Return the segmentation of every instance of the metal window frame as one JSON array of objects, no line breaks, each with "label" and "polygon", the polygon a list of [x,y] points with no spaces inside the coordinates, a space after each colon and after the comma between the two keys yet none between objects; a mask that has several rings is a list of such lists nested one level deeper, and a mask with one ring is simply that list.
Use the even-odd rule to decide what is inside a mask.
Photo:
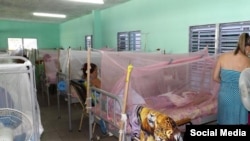
[{"label": "metal window frame", "polygon": [[[93,35],[86,35],[85,38],[85,49],[86,51],[89,47],[92,48],[93,48]],[[89,38],[90,38],[90,39],[89,40]]]},{"label": "metal window frame", "polygon": [[244,33],[242,32],[249,33],[250,35],[250,21],[242,21],[244,22],[239,22],[225,23],[221,23],[219,26],[219,34],[219,52],[222,53],[234,50],[235,49],[236,49],[240,34]]},{"label": "metal window frame", "polygon": [[215,49],[216,41],[216,24],[209,24],[207,25],[190,26],[189,29],[189,52],[195,52],[203,49],[207,47],[208,49],[209,54],[215,54],[216,52],[216,47]]},{"label": "metal window frame", "polygon": [[120,51],[140,51],[141,49],[141,31],[138,30],[138,31],[119,32],[117,34],[117,50]]},{"label": "metal window frame", "polygon": [[[224,23],[216,24],[201,25],[195,26],[190,26],[189,31],[189,52],[194,52],[202,49],[205,47],[204,44],[201,44],[201,38],[199,38],[201,33],[205,34],[207,32],[203,32],[205,31],[214,30],[214,38],[213,35],[210,41],[212,42],[210,43],[214,42],[214,47],[212,44],[208,45],[208,50],[210,54],[224,53],[236,49],[238,41],[240,34],[244,32],[250,34],[250,21],[243,21],[239,22]],[[195,37],[195,34],[197,34],[197,37]],[[208,36],[210,35],[204,35],[206,36],[204,37]],[[209,43],[209,37],[208,39],[207,37],[208,41]],[[206,39],[205,37],[204,40]]]}]

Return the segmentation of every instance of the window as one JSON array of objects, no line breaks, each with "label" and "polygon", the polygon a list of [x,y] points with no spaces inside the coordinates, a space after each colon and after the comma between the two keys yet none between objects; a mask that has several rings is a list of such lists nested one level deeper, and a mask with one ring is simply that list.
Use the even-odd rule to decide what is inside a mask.
[{"label": "window", "polygon": [[31,38],[8,38],[8,49],[10,53],[10,54],[15,55],[21,55],[26,54],[25,51],[35,49],[37,49],[37,39]]},{"label": "window", "polygon": [[24,49],[28,49],[29,50],[33,49],[37,49],[37,39],[29,38],[25,38],[24,37],[23,42]]},{"label": "window", "polygon": [[85,47],[86,51],[88,48],[92,48],[93,46],[93,42],[92,37],[94,36],[90,35],[86,35],[85,38]]},{"label": "window", "polygon": [[21,50],[26,49],[30,50],[33,49],[37,49],[37,39],[31,38],[8,38],[8,49],[11,50]]},{"label": "window", "polygon": [[228,23],[220,24],[220,28],[219,45],[219,52],[223,53],[229,51],[234,50],[237,46],[237,44],[240,34],[244,32],[249,33],[250,33],[250,22],[239,22],[235,23]]},{"label": "window", "polygon": [[193,26],[190,27],[189,47],[189,52],[195,52],[204,49],[206,47],[208,47],[208,50],[209,54],[214,54],[216,52],[215,45],[215,31],[216,27],[215,24],[213,24],[211,25]]},{"label": "window", "polygon": [[[215,24],[209,25],[195,26],[191,26],[190,28],[189,47],[189,52],[194,52],[202,49],[207,46],[210,54],[221,53],[227,52],[233,50],[237,47],[237,43],[240,35],[241,33],[245,32],[250,34],[250,21],[245,21],[247,22],[243,22],[223,23],[219,24],[216,28]],[[218,40],[218,44],[215,43],[216,37]],[[215,46],[218,45],[218,47]],[[217,33],[215,32],[218,31]]]},{"label": "window", "polygon": [[120,51],[140,51],[141,49],[141,32],[139,31],[132,31],[128,32],[118,32],[117,39],[118,46],[117,50]]},{"label": "window", "polygon": [[23,50],[23,43],[22,38],[8,38],[8,50]]}]

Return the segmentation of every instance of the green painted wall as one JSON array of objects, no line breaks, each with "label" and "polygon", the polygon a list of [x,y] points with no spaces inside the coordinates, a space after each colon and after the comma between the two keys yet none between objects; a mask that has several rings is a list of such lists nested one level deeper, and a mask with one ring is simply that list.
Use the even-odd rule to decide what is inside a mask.
[{"label": "green painted wall", "polygon": [[227,22],[248,21],[250,20],[249,10],[250,0],[211,0],[207,1],[201,0],[157,0],[157,2],[153,0],[132,0],[130,1],[112,8],[106,9],[101,12],[102,19],[103,39],[103,45],[107,45],[110,47],[117,47],[116,37],[118,31],[124,31],[141,30],[142,34],[142,45],[145,51],[153,51],[157,48],[165,49],[166,52],[179,53],[188,52],[189,38],[189,26],[197,25],[210,24],[223,23]]},{"label": "green painted wall", "polygon": [[60,40],[59,35],[60,33],[58,24],[38,23],[27,22],[13,21],[0,20],[0,49],[7,49],[8,47],[8,38],[36,38],[38,42],[38,48],[56,48],[60,47]]},{"label": "green painted wall", "polygon": [[101,11],[97,10],[92,12],[93,20],[93,48],[101,48],[103,47],[102,42],[103,44],[102,37],[103,37],[102,32],[102,22],[100,12]]},{"label": "green painted wall", "polygon": [[188,52],[189,27],[196,25],[212,24],[243,21],[250,21],[249,10],[250,0],[211,0],[207,1],[201,0],[157,0],[157,3],[153,0],[131,0],[127,2],[114,7],[98,11],[95,11],[88,15],[63,23],[59,25],[54,24],[22,22],[6,21],[0,20],[0,48],[7,48],[7,38],[11,37],[26,38],[38,38],[38,48],[50,48],[61,47],[65,48],[70,47],[78,49],[85,47],[84,37],[87,35],[93,35],[94,39],[94,48],[97,48],[105,46],[116,48],[117,46],[117,32],[139,30],[142,32],[142,47],[144,51],[154,51],[158,48],[165,49],[167,53],[181,53]]},{"label": "green painted wall", "polygon": [[60,43],[63,48],[67,48],[70,47],[73,49],[83,49],[85,46],[85,36],[88,35],[92,35],[93,33],[93,23],[92,14],[78,18],[61,24],[60,27],[60,33],[61,31],[60,38]]}]

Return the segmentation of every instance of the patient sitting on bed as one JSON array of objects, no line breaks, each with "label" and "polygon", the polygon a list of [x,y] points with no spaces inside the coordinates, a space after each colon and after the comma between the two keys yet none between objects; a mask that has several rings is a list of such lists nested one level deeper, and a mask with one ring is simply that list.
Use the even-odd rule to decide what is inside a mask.
[{"label": "patient sitting on bed", "polygon": [[[101,88],[101,81],[98,76],[98,68],[96,64],[92,63],[90,63],[90,87],[95,86],[93,87],[100,88]],[[83,74],[82,78],[85,80],[87,80],[87,75],[88,65],[89,64],[85,63],[82,68]],[[92,106],[96,105],[93,103],[98,102],[97,100],[97,98],[99,94],[95,92],[96,93],[92,93]],[[87,87],[87,81],[85,81],[84,84],[85,87]]]},{"label": "patient sitting on bed", "polygon": [[[98,77],[98,69],[96,64],[92,63],[90,63],[90,86],[95,86],[93,87],[100,88],[101,86],[101,82],[99,78]],[[83,76],[82,76],[84,80],[88,80],[87,79],[87,73],[88,65],[89,64],[85,63],[82,68],[83,74]],[[85,86],[87,86],[87,82],[85,81]]]}]

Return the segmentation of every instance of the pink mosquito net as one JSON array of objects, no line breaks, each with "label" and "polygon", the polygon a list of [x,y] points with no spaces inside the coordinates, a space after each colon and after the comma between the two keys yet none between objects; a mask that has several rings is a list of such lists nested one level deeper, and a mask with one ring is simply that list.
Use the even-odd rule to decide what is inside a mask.
[{"label": "pink mosquito net", "polygon": [[39,52],[38,59],[42,58],[44,65],[44,71],[46,72],[44,72],[47,79],[47,83],[52,84],[56,84],[57,76],[56,78],[57,71],[58,73],[60,68],[59,63],[59,58],[58,60],[59,55],[59,51],[57,50],[39,50]]},{"label": "pink mosquito net", "polygon": [[182,54],[160,54],[140,53],[118,52],[108,52],[104,51],[102,52],[101,73],[102,89],[118,96],[123,99],[124,95],[125,81],[128,65],[132,63],[133,67],[129,82],[129,89],[128,91],[126,109],[127,113],[132,112],[131,109],[136,105],[143,105],[147,107],[155,109],[168,115],[177,121],[183,118],[197,119],[196,118],[211,114],[215,114],[217,109],[217,93],[219,84],[214,82],[212,79],[212,74],[216,58],[208,55],[207,48],[198,52]]}]

